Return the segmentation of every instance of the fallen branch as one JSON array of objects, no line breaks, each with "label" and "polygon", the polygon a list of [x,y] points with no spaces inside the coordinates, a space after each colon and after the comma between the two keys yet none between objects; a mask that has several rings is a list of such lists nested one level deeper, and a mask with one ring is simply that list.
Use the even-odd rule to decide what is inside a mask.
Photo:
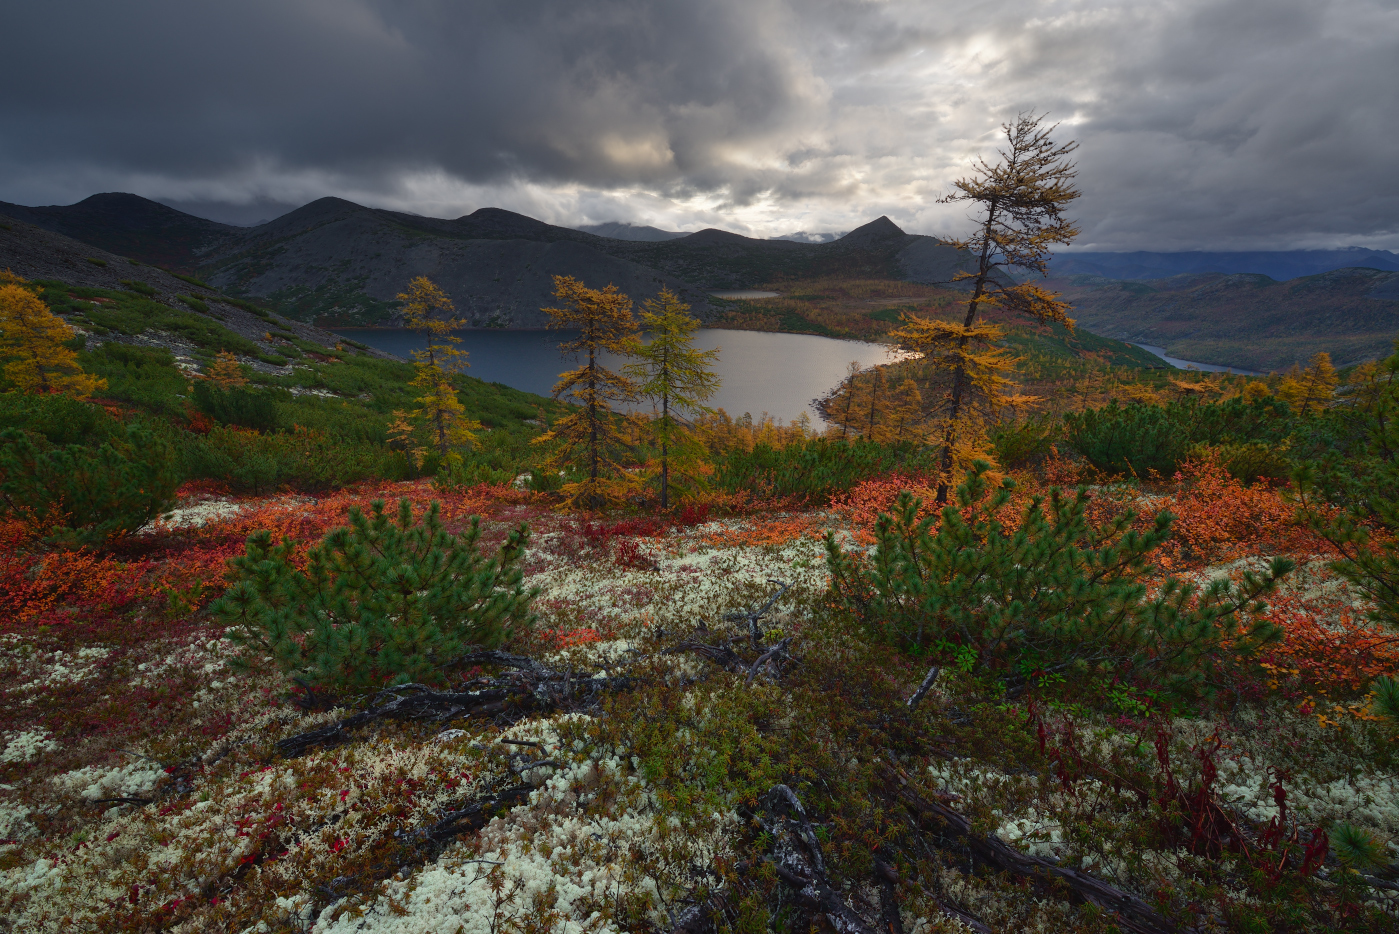
[{"label": "fallen branch", "polygon": [[[729,671],[746,675],[746,684],[750,684],[765,664],[771,666],[778,660],[795,661],[787,650],[792,638],[787,636],[771,646],[763,644],[758,623],[770,610],[791,585],[777,580],[768,581],[779,586],[777,591],[760,608],[730,612],[724,616],[727,621],[748,623],[747,641],[758,654],[757,659],[751,662],[737,652],[734,645],[742,639],[732,638],[721,644],[711,644],[695,638],[684,640],[665,650],[662,654],[676,654],[688,652],[698,655]],[[708,633],[702,621],[695,633]]]},{"label": "fallen branch", "polygon": [[907,700],[907,707],[911,710],[915,708],[929,691],[935,682],[940,672],[940,666],[934,665],[929,670],[918,688],[912,696]]},{"label": "fallen branch", "polygon": [[784,783],[771,788],[764,800],[764,828],[773,835],[773,854],[770,860],[777,874],[794,892],[798,904],[807,909],[824,915],[838,934],[875,934],[875,930],[843,900],[828,878],[819,843],[802,805],[794,792]]},{"label": "fallen branch", "polygon": [[444,815],[439,821],[419,833],[419,839],[438,845],[442,845],[462,833],[481,829],[488,821],[492,812],[499,808],[517,805],[526,800],[535,787],[529,784],[522,784],[511,787]]},{"label": "fallen branch", "polygon": [[1179,929],[1140,898],[1081,871],[1060,866],[1052,861],[1023,854],[992,836],[984,836],[973,831],[971,821],[943,804],[924,798],[908,785],[906,779],[886,769],[886,775],[900,801],[921,821],[931,824],[935,834],[970,852],[973,858],[995,869],[1023,879],[1044,882],[1057,882],[1067,886],[1078,898],[1117,915],[1124,930],[1138,934],[1175,934]]},{"label": "fallen branch", "polygon": [[459,692],[441,692],[420,684],[400,685],[380,693],[366,710],[321,728],[280,740],[276,745],[283,755],[294,757],[317,745],[345,741],[353,730],[379,719],[428,720],[442,722],[465,716],[494,716],[510,711],[550,711],[564,706],[575,708],[589,705],[603,692],[625,689],[632,686],[632,679],[574,675],[573,671],[559,672],[531,659],[502,652],[477,652],[462,659],[464,663],[504,665],[515,670],[496,677],[478,679],[470,684],[476,689]]},{"label": "fallen branch", "polygon": [[[894,899],[897,885],[906,882],[900,878],[896,870],[882,860],[876,858],[874,864],[876,879],[881,884],[882,908],[885,929],[894,934],[901,934],[901,920]],[[957,921],[977,934],[993,934],[992,929],[973,916],[934,897],[933,899],[945,915]]]}]

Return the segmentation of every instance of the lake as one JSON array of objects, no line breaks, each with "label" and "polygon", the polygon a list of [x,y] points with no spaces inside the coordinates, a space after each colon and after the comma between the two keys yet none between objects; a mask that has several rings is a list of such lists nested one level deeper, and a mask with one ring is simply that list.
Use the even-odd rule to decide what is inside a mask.
[{"label": "lake", "polygon": [[[764,412],[789,423],[805,411],[815,424],[821,424],[819,413],[810,404],[833,389],[844,377],[851,361],[867,366],[890,361],[890,348],[885,345],[808,335],[719,329],[702,329],[697,332],[695,347],[722,351],[716,369],[722,380],[721,388],[708,404],[735,417],[747,412],[756,418]],[[549,396],[560,372],[577,365],[562,359],[556,346],[577,331],[470,329],[453,332],[463,342],[458,346],[469,353],[469,375],[541,395]],[[424,338],[417,333],[395,329],[343,328],[336,332],[348,338],[407,359],[412,351],[424,347]],[[605,354],[604,365],[613,369],[625,362]]]}]

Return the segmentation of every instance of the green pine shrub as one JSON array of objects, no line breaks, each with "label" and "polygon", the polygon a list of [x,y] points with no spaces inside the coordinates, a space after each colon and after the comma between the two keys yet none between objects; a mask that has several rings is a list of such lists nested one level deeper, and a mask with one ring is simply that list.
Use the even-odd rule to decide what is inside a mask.
[{"label": "green pine shrub", "polygon": [[119,435],[95,447],[76,444],[55,446],[11,427],[0,432],[0,511],[44,531],[49,541],[66,546],[99,545],[135,531],[173,506],[175,492],[181,479],[170,445],[142,425],[130,425]]},{"label": "green pine shrub", "polygon": [[169,418],[180,418],[186,410],[185,395],[190,377],[177,366],[174,356],[168,350],[130,345],[111,341],[79,356],[85,370],[107,380],[108,385],[102,394],[106,398],[131,403],[147,411]]},{"label": "green pine shrub", "polygon": [[1238,397],[1213,404],[1190,400],[1161,405],[1138,403],[1120,405],[1116,400],[1101,408],[1064,416],[1068,444],[1095,467],[1108,474],[1124,474],[1144,478],[1154,474],[1169,478],[1197,446],[1237,445],[1252,442],[1279,443],[1293,426],[1287,405],[1271,396],[1249,403]]},{"label": "green pine shrub", "polygon": [[990,434],[997,464],[1006,469],[1021,467],[1044,458],[1054,451],[1054,442],[1058,427],[1057,423],[1047,418],[1029,418],[1024,420],[1003,422],[995,426]]},{"label": "green pine shrub", "polygon": [[1057,489],[1027,505],[1020,528],[1007,529],[994,516],[1008,502],[1015,483],[1006,479],[990,496],[986,462],[978,462],[957,490],[957,504],[918,521],[919,500],[903,492],[892,515],[882,514],[876,524],[877,547],[869,559],[843,552],[828,533],[827,548],[833,596],[877,637],[917,653],[930,653],[1015,688],[1033,677],[1114,678],[1157,686],[1182,695],[1209,693],[1222,664],[1231,656],[1246,656],[1282,635],[1271,623],[1238,624],[1238,611],[1254,611],[1294,564],[1287,558],[1276,558],[1266,575],[1247,574],[1238,587],[1221,578],[1201,589],[1168,578],[1152,598],[1144,582],[1151,552],[1170,537],[1171,515],[1163,512],[1145,534],[1131,529],[1135,515],[1127,511],[1102,529],[1093,529],[1086,519],[1087,491],[1068,496]]},{"label": "green pine shrub", "polygon": [[273,431],[279,427],[277,406],[270,392],[247,388],[222,389],[206,380],[199,380],[193,386],[192,400],[198,409],[222,424],[240,426],[262,432]]},{"label": "green pine shrub", "polygon": [[477,458],[465,458],[459,455],[449,455],[441,463],[432,479],[434,488],[445,491],[456,490],[483,484],[499,485],[512,483],[516,476],[516,471],[493,466],[489,459]]},{"label": "green pine shrub", "polygon": [[381,446],[347,440],[325,432],[305,430],[264,434],[237,427],[219,426],[185,446],[185,471],[188,476],[219,480],[235,491],[262,495],[289,488],[310,492],[338,488],[369,478],[396,480],[407,476],[407,463],[403,455]]},{"label": "green pine shrub", "polygon": [[124,279],[119,282],[130,291],[145,297],[155,297],[158,293],[157,289],[142,281],[128,279]]},{"label": "green pine shrub", "polygon": [[401,683],[445,684],[445,667],[473,646],[498,647],[517,631],[534,625],[531,604],[538,590],[524,588],[520,564],[530,535],[527,524],[514,529],[492,558],[481,552],[479,518],[473,517],[467,531],[456,535],[444,531],[437,502],[416,522],[408,500],[402,500],[395,520],[386,514],[383,501],[373,502],[369,516],[352,508],[347,526],[331,531],[299,561],[297,543],[286,539],[274,545],[266,530],[249,536],[245,554],[229,562],[240,579],[210,609],[245,650],[237,664],[244,669],[256,666],[268,655],[282,672],[309,685],[336,693],[366,693]]},{"label": "green pine shrub", "polygon": [[176,297],[186,305],[192,309],[206,315],[209,311],[209,307],[207,303],[201,299],[194,296],[181,294]]},{"label": "green pine shrub", "polygon": [[59,394],[34,394],[13,392],[0,394],[0,429],[17,429],[53,445],[80,445],[95,446],[121,436],[124,432],[122,424],[100,406]]},{"label": "green pine shrub", "polygon": [[850,441],[813,438],[776,448],[760,443],[750,451],[732,450],[717,460],[715,479],[716,485],[727,492],[749,491],[761,498],[801,498],[813,503],[822,503],[865,480],[899,471],[909,473],[935,473],[938,465],[936,449],[910,444],[887,444],[861,439]]}]

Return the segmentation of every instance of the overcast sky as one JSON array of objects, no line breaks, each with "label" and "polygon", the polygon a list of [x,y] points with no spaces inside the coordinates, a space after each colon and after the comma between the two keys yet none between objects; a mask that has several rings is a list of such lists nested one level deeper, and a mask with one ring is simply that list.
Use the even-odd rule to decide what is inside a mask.
[{"label": "overcast sky", "polygon": [[757,236],[851,228],[884,213],[911,232],[947,235],[966,229],[965,209],[934,203],[976,155],[993,153],[1001,123],[1023,110],[1049,113],[1061,138],[1080,141],[1079,249],[1277,249],[1355,245],[1399,249],[1399,0],[962,0],[956,4],[931,0],[499,0],[46,0],[7,5],[0,91],[0,199],[30,205],[71,203],[99,191],[130,191],[221,220],[248,224],[326,195],[433,216],[455,217],[483,206],[500,206],[563,225],[620,220],[686,230],[715,226]]}]

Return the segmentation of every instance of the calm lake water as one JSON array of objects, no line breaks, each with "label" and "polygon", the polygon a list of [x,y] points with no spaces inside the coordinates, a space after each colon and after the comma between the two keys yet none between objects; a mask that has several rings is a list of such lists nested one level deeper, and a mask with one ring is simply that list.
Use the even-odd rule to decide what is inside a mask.
[{"label": "calm lake water", "polygon": [[[735,417],[747,412],[756,418],[765,412],[787,423],[795,419],[804,411],[819,425],[820,417],[810,403],[835,387],[843,378],[851,361],[867,366],[889,361],[889,348],[883,345],[808,335],[701,328],[694,345],[702,349],[721,349],[717,370],[723,386],[708,404]],[[469,376],[542,395],[550,395],[559,373],[577,364],[561,359],[557,345],[577,332],[562,331],[472,329],[453,332],[463,340],[459,348],[468,352]],[[404,330],[345,328],[336,332],[369,346],[406,358],[425,344],[422,336]],[[604,364],[614,369],[624,362],[608,356]]]}]

